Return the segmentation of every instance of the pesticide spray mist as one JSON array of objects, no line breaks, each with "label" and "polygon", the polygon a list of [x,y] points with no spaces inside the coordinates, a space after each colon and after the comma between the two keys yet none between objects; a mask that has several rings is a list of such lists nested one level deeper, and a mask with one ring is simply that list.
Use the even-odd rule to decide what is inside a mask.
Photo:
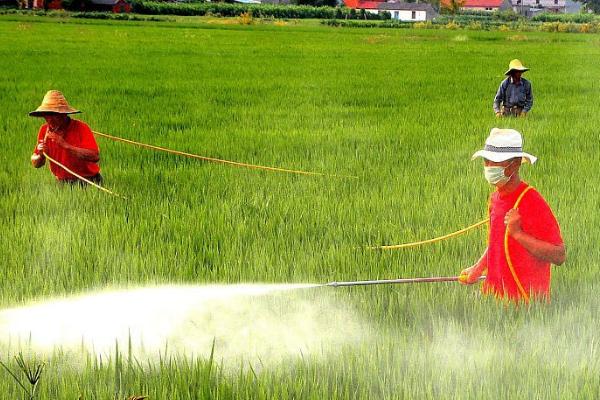
[{"label": "pesticide spray mist", "polygon": [[0,311],[0,336],[9,349],[28,347],[36,352],[48,353],[57,349],[68,352],[87,351],[99,356],[110,356],[117,346],[123,351],[131,351],[137,356],[155,357],[159,355],[183,355],[191,357],[208,357],[214,345],[215,356],[222,361],[235,363],[242,359],[253,360],[260,359],[261,363],[276,362],[303,355],[323,357],[337,347],[360,341],[366,324],[362,323],[355,312],[326,293],[309,284],[254,284],[248,285],[166,286],[106,292],[38,303],[28,306]]}]

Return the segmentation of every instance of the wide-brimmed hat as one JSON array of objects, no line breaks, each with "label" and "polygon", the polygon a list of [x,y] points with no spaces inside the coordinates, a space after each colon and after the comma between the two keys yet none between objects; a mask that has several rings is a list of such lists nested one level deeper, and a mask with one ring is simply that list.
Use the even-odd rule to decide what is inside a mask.
[{"label": "wide-brimmed hat", "polygon": [[505,75],[510,75],[510,74],[513,70],[520,71],[524,72],[529,70],[529,68],[527,68],[523,65],[521,61],[517,59],[514,59],[510,61],[508,70],[505,73]]},{"label": "wide-brimmed hat", "polygon": [[30,116],[38,117],[48,113],[71,114],[79,113],[82,112],[70,106],[61,92],[57,90],[51,90],[47,92],[42,101],[42,104],[35,110],[29,113]]},{"label": "wide-brimmed hat", "polygon": [[528,153],[523,152],[522,145],[522,137],[520,133],[513,129],[507,129],[493,128],[491,131],[489,136],[486,140],[484,149],[473,154],[472,159],[479,157],[481,157],[494,162],[500,162],[515,158],[522,157],[523,162],[530,162],[532,165],[538,158]]}]

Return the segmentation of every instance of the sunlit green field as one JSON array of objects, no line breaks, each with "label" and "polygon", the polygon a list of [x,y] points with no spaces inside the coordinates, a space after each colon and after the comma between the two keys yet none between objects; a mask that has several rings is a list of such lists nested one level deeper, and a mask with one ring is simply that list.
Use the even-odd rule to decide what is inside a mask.
[{"label": "sunlit green field", "polygon": [[[299,354],[278,365],[255,369],[242,362],[232,371],[219,366],[219,347],[198,359],[168,358],[158,362],[132,362],[126,352],[100,364],[92,357],[76,365],[59,354],[45,355],[46,367],[39,389],[40,399],[123,399],[132,394],[147,394],[152,399],[241,398],[377,399],[387,398],[600,398],[599,268],[600,146],[597,139],[600,126],[600,36],[592,35],[425,30],[339,29],[297,24],[244,26],[195,23],[120,23],[4,17],[0,21],[0,219],[0,305],[11,308],[31,301],[108,288],[174,283],[321,283],[346,280],[454,275],[477,260],[485,248],[486,229],[428,247],[390,252],[367,251],[363,245],[400,243],[442,235],[483,219],[490,189],[483,177],[481,163],[469,161],[494,126],[516,128],[524,134],[526,150],[540,158],[536,165],[523,167],[523,177],[545,196],[559,220],[568,251],[568,262],[553,271],[552,303],[517,309],[481,297],[477,288],[450,284],[349,288],[319,288],[307,295],[312,302],[331,301],[346,304],[369,326],[363,340],[328,351],[328,358]],[[94,130],[197,154],[262,165],[360,177],[356,179],[299,176],[249,170],[180,158],[98,138],[105,186],[129,198],[127,202],[92,189],[74,190],[57,185],[47,168],[35,170],[28,164],[41,120],[28,117],[48,89],[60,89]],[[493,97],[510,59],[519,57],[528,67],[536,100],[528,119],[495,120],[492,110]],[[3,369],[0,373],[0,397],[17,399],[21,390]],[[3,353],[0,360],[9,363],[11,354]]]}]

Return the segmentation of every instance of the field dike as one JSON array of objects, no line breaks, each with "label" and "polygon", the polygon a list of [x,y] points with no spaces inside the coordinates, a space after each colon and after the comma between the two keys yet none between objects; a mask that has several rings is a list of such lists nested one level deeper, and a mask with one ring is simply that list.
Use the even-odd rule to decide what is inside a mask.
[{"label": "field dike", "polygon": [[0,336],[10,351],[26,348],[36,353],[49,354],[57,350],[75,354],[82,350],[104,358],[114,354],[116,346],[122,351],[129,351],[137,357],[151,358],[168,355],[196,357],[209,357],[214,344],[215,360],[236,363],[241,359],[271,363],[302,355],[325,356],[338,346],[360,341],[363,324],[354,312],[311,284],[241,284],[237,285],[176,286],[163,286],[104,292],[41,302],[27,306],[0,311]]}]

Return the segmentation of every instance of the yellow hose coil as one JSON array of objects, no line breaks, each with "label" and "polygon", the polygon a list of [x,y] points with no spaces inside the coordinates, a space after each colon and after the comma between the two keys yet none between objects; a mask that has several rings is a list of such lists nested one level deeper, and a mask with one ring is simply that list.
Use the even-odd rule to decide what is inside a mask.
[{"label": "yellow hose coil", "polygon": [[[515,282],[520,293],[524,298],[526,303],[529,302],[529,295],[524,289],[520,280],[517,275],[515,270],[510,256],[508,243],[509,241],[509,231],[507,226],[505,231],[504,240],[505,257],[512,276]],[[529,186],[519,195],[512,209],[517,209],[522,200],[524,196],[533,187]]]}]

